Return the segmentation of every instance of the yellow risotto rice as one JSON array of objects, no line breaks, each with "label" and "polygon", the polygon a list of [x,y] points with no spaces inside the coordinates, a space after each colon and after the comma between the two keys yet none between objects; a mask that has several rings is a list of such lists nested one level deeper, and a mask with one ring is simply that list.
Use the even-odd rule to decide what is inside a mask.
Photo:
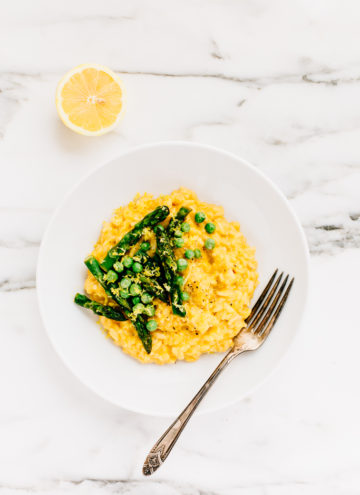
[{"label": "yellow risotto rice", "polygon": [[[100,316],[100,323],[109,337],[128,354],[142,362],[162,364],[183,360],[192,361],[198,359],[201,354],[226,351],[232,344],[232,340],[242,326],[250,312],[249,304],[257,284],[257,266],[254,249],[249,247],[237,222],[230,222],[225,219],[222,207],[200,201],[194,192],[183,187],[169,194],[155,198],[150,194],[137,195],[131,203],[116,210],[110,222],[104,222],[100,237],[92,253],[100,261],[104,258],[108,250],[118,242],[120,238],[148,213],[160,205],[168,205],[171,214],[175,214],[182,205],[192,209],[186,220],[191,225],[191,230],[184,234],[185,246],[175,250],[176,258],[183,257],[184,248],[201,249],[202,258],[189,260],[189,266],[183,274],[185,281],[184,290],[190,294],[190,300],[184,304],[187,314],[185,318],[174,315],[170,306],[155,298],[156,313],[154,318],[158,321],[158,329],[152,333],[153,341],[152,352],[147,354],[133,326],[129,321],[118,322]],[[91,298],[99,302],[109,304],[108,296],[89,272],[85,284],[85,290]],[[194,213],[200,210],[206,214],[206,221],[198,225],[194,220]],[[215,240],[217,246],[212,250],[204,250],[204,240],[209,237]],[[210,235],[203,229],[207,220],[216,224],[216,231]],[[148,235],[152,251],[155,247],[155,240],[150,232]]]}]

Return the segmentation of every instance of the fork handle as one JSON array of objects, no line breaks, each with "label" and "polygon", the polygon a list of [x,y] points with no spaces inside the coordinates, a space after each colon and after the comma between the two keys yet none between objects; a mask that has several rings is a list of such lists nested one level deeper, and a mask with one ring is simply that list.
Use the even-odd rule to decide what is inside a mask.
[{"label": "fork handle", "polygon": [[151,475],[158,469],[165,460],[174,446],[179,437],[190,418],[201,401],[224,368],[230,363],[233,358],[241,352],[235,351],[233,347],[226,355],[193,398],[181,413],[159,439],[148,454],[143,467],[143,475]]}]

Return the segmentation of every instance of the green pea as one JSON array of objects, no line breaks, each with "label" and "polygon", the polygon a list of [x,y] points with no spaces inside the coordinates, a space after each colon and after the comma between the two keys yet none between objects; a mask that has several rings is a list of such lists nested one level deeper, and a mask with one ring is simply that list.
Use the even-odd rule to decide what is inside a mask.
[{"label": "green pea", "polygon": [[153,299],[153,295],[152,297],[149,293],[144,292],[146,293],[143,293],[141,297],[141,301],[145,304],[146,304],[150,303]]},{"label": "green pea", "polygon": [[179,248],[183,247],[185,241],[183,240],[185,239],[180,238],[176,238],[174,241],[174,243],[175,247]]},{"label": "green pea", "polygon": [[136,262],[132,264],[132,270],[136,273],[140,273],[143,269],[143,267],[140,263]]},{"label": "green pea", "polygon": [[190,228],[190,224],[186,222],[184,222],[183,224],[182,222],[181,229],[184,232],[189,232],[191,227]]},{"label": "green pea", "polygon": [[132,296],[136,296],[140,294],[141,292],[141,288],[139,284],[133,283],[130,287],[129,291]]},{"label": "green pea", "polygon": [[157,328],[157,324],[156,320],[149,320],[146,325],[146,328],[151,332],[156,330]]},{"label": "green pea", "polygon": [[192,259],[194,256],[194,251],[190,249],[187,249],[185,252],[185,257],[188,259]]},{"label": "green pea", "polygon": [[138,296],[132,298],[132,302],[134,306],[141,302],[141,298]]},{"label": "green pea", "polygon": [[179,272],[183,271],[187,268],[188,264],[187,260],[181,258],[177,260],[177,268]]},{"label": "green pea", "polygon": [[202,254],[200,249],[195,249],[194,252],[194,257],[198,259],[199,258],[201,258]]},{"label": "green pea", "polygon": [[137,313],[138,314],[142,314],[144,312],[145,308],[145,306],[141,303],[136,304],[133,308],[133,312]]},{"label": "green pea", "polygon": [[181,238],[183,234],[181,230],[175,230],[174,232],[174,236],[177,238]]},{"label": "green pea", "polygon": [[130,268],[131,267],[133,263],[133,259],[131,257],[127,256],[126,255],[123,259],[123,264],[126,268]]},{"label": "green pea", "polygon": [[118,262],[115,262],[113,266],[114,270],[115,270],[120,273],[121,272],[124,270],[124,265],[120,261],[116,261]]},{"label": "green pea", "polygon": [[163,226],[162,225],[158,225],[156,228],[157,231],[159,232],[163,232],[165,230]]},{"label": "green pea", "polygon": [[210,222],[205,225],[205,229],[207,233],[212,234],[216,229],[216,227],[214,223]]},{"label": "green pea", "polygon": [[151,317],[155,315],[155,306],[150,304],[146,305],[144,312],[147,315]]},{"label": "green pea", "polygon": [[180,286],[184,285],[185,280],[184,277],[180,276],[176,276],[175,281],[176,284]]},{"label": "green pea", "polygon": [[109,270],[105,276],[106,280],[111,283],[115,282],[118,278],[118,274],[114,271],[113,270]]},{"label": "green pea", "polygon": [[124,299],[127,299],[129,296],[130,295],[128,291],[126,290],[121,290],[120,293],[120,297]]},{"label": "green pea", "polygon": [[206,249],[212,250],[215,246],[215,241],[212,239],[206,239],[204,244]]},{"label": "green pea", "polygon": [[148,251],[150,248],[150,243],[147,241],[145,241],[141,243],[140,249],[143,251]]},{"label": "green pea", "polygon": [[[184,218],[185,218],[185,216],[189,213],[189,209],[185,207],[181,207],[179,210],[178,215]],[[191,209],[190,210],[191,212]]]},{"label": "green pea", "polygon": [[203,212],[197,212],[195,215],[195,222],[197,223],[201,223],[205,220],[206,216]]},{"label": "green pea", "polygon": [[186,292],[182,292],[181,294],[181,298],[183,302],[187,302],[190,298],[190,295]]},{"label": "green pea", "polygon": [[120,283],[120,286],[124,289],[126,289],[130,287],[131,283],[131,281],[127,278],[123,278]]}]

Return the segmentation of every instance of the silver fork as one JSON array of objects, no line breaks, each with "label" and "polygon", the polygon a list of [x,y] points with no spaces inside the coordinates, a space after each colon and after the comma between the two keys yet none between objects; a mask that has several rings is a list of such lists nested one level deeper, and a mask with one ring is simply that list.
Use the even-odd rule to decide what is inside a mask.
[{"label": "silver fork", "polygon": [[294,281],[294,277],[288,284],[289,275],[286,276],[280,287],[279,286],[283,277],[283,273],[277,277],[278,270],[276,270],[263,291],[259,297],[246,321],[246,327],[242,328],[234,339],[234,344],[217,367],[194,397],[179,416],[170,426],[155,444],[149,453],[143,466],[143,475],[151,475],[158,469],[165,460],[174,446],[184,428],[197,407],[223,369],[236,357],[241,353],[258,349],[266,339],[280,314],[285,304]]}]

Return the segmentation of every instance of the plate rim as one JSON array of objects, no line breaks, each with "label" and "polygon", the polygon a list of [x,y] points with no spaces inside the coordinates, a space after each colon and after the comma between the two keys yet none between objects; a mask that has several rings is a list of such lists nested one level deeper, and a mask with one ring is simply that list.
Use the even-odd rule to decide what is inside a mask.
[{"label": "plate rim", "polygon": [[[290,214],[297,228],[300,238],[305,262],[304,285],[304,297],[303,310],[297,325],[297,329],[288,346],[271,370],[256,384],[250,387],[248,391],[216,406],[200,409],[197,414],[209,414],[233,406],[245,398],[253,394],[260,386],[264,385],[278,368],[296,341],[308,306],[310,263],[310,253],[304,230],[295,211],[283,192],[267,175],[241,156],[216,146],[194,141],[176,140],[166,140],[138,145],[121,152],[114,157],[97,165],[81,177],[65,194],[53,211],[44,231],[39,248],[36,271],[36,289],[38,305],[41,319],[44,329],[53,349],[63,364],[80,383],[99,398],[115,406],[128,411],[149,416],[169,418],[174,415],[153,410],[144,410],[134,407],[128,407],[109,397],[103,395],[81,378],[69,363],[63,354],[57,347],[53,338],[46,325],[45,312],[41,296],[41,263],[43,256],[44,248],[52,226],[60,211],[75,191],[90,177],[105,166],[122,157],[144,150],[153,148],[178,146],[201,149],[225,155],[234,160],[241,163],[265,181],[270,188],[274,191]],[[219,361],[224,353],[219,353]]]}]

